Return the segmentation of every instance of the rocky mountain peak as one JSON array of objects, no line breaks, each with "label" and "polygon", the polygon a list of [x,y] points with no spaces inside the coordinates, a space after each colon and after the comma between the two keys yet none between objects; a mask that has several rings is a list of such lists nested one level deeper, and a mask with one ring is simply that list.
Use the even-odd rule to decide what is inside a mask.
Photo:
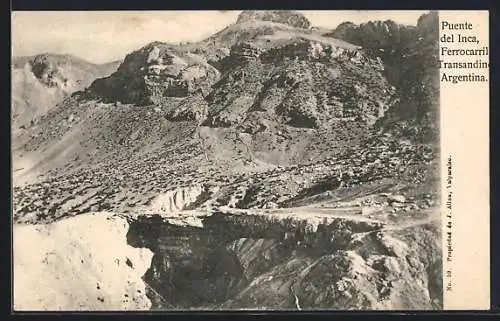
[{"label": "rocky mountain peak", "polygon": [[244,11],[238,16],[237,23],[241,23],[249,21],[269,21],[277,23],[285,24],[297,28],[301,28],[305,29],[310,28],[311,24],[309,20],[302,14],[294,11],[288,10],[259,11],[255,10],[248,10]]},{"label": "rocky mountain peak", "polygon": [[338,39],[342,39],[351,43],[359,45],[372,54],[381,58],[385,66],[384,75],[394,87],[398,88],[398,94],[400,101],[393,110],[388,113],[386,119],[382,122],[386,128],[388,123],[397,124],[394,130],[404,132],[406,136],[424,140],[437,140],[438,130],[435,120],[438,114],[439,82],[438,71],[435,67],[439,58],[438,41],[438,12],[429,12],[418,19],[417,26],[411,26],[398,24],[390,20],[382,21],[371,21],[357,25],[350,22],[342,23],[332,32],[326,35]]},{"label": "rocky mountain peak", "polygon": [[161,104],[165,102],[165,98],[172,97],[185,97],[192,93],[207,90],[218,77],[218,71],[208,63],[202,55],[195,54],[176,46],[158,42],[153,42],[128,55],[116,73],[107,78],[96,80],[90,87],[90,92],[107,100],[144,105],[151,104]]}]

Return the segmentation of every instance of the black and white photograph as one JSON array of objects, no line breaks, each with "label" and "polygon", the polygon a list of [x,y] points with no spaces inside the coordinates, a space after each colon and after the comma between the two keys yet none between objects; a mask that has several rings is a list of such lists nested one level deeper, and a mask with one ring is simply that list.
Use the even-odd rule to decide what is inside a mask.
[{"label": "black and white photograph", "polygon": [[255,310],[302,311],[325,310],[443,310],[443,277],[442,187],[440,143],[440,83],[439,16],[437,11],[248,10],[238,11],[12,11],[11,109],[13,304],[14,311],[196,311]]}]

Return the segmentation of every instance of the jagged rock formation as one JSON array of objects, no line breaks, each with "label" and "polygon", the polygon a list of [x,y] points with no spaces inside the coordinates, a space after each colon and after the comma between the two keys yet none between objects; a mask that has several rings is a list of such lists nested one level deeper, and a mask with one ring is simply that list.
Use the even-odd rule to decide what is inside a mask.
[{"label": "jagged rock formation", "polygon": [[14,57],[12,63],[12,109],[13,129],[17,129],[20,126],[24,127],[35,121],[68,96],[73,93],[84,89],[91,84],[91,82],[98,78],[107,76],[116,70],[120,62],[113,62],[105,64],[94,64],[73,56],[67,55],[42,54],[31,57]]},{"label": "jagged rock formation", "polygon": [[[321,309],[431,309],[439,308],[442,288],[440,274],[440,241],[433,236],[437,229],[431,221],[397,227],[365,218],[339,218],[325,216],[314,221],[300,216],[246,215],[215,214],[188,225],[174,219],[164,220],[158,216],[133,218],[106,213],[93,213],[63,220],[46,226],[17,226],[14,231],[14,242],[25,251],[14,251],[15,284],[14,301],[17,310],[52,310],[165,309],[177,310],[190,309],[246,309],[250,308],[298,310]],[[53,237],[58,237],[58,246],[54,247]],[[25,243],[36,240],[37,247]],[[47,292],[53,293],[51,297],[43,296]],[[101,242],[104,234],[107,241]]]},{"label": "jagged rock formation", "polygon": [[172,108],[166,113],[166,118],[172,121],[194,121],[201,122],[205,120],[208,112],[208,104],[202,94],[201,92],[196,94],[190,95],[177,104],[174,108]]},{"label": "jagged rock formation", "polygon": [[206,62],[202,56],[178,50],[173,46],[156,42],[150,44],[131,54],[127,55],[123,63],[114,74],[107,78],[96,80],[89,89],[90,93],[109,101],[118,101],[122,103],[132,103],[141,105],[154,104],[164,104],[166,97],[185,97],[192,93],[205,93],[218,78],[219,72]]},{"label": "jagged rock formation", "polygon": [[221,63],[221,70],[228,70],[223,73],[219,82],[214,85],[214,89],[207,98],[209,109],[206,125],[227,127],[239,124],[256,112],[270,114],[263,118],[282,118],[283,122],[292,126],[314,128],[327,124],[329,120],[337,118],[355,118],[372,123],[383,115],[390,106],[392,89],[382,75],[383,66],[379,60],[367,58],[362,52],[304,39],[298,39],[291,43],[274,46],[267,50],[251,44],[242,43],[232,47],[230,56]]},{"label": "jagged rock formation", "polygon": [[[128,238],[131,245],[150,248],[155,254],[150,268],[145,276],[145,280],[154,291],[147,291],[155,308],[184,309],[252,308],[257,306],[261,309],[380,309],[386,308],[405,309],[418,306],[422,309],[432,309],[440,305],[442,287],[440,283],[440,241],[432,236],[436,228],[431,224],[426,224],[404,227],[394,230],[377,221],[324,217],[322,221],[314,223],[306,219],[292,216],[285,219],[268,215],[232,215],[216,214],[202,220],[202,226],[182,226],[163,221],[157,217],[141,219],[132,223]],[[425,252],[415,252],[415,247],[426,243]]]},{"label": "jagged rock formation", "polygon": [[[158,169],[156,163],[162,156],[178,161],[189,159],[199,162],[212,162],[232,168],[234,163],[260,162],[267,167],[282,164],[301,164],[315,157],[319,161],[334,155],[343,148],[358,144],[375,133],[370,132],[374,122],[386,118],[387,110],[399,111],[392,97],[394,90],[383,76],[386,68],[381,60],[350,44],[310,33],[272,22],[258,21],[271,28],[272,34],[252,36],[249,41],[239,41],[215,67],[205,62],[205,53],[193,54],[195,48],[203,48],[205,42],[181,46],[153,43],[129,55],[113,76],[96,81],[86,93],[80,93],[62,103],[30,130],[24,150],[36,154],[38,171],[53,170],[71,160],[78,160],[74,165],[90,162],[104,168],[109,168],[131,150],[136,151],[125,159],[138,164],[149,158],[153,164],[147,166]],[[230,31],[238,33],[248,21],[229,27],[218,35],[222,37]]]},{"label": "jagged rock formation", "polygon": [[399,102],[380,123],[381,128],[389,128],[399,134],[419,140],[436,142],[438,138],[439,71],[437,67],[439,56],[438,47],[438,12],[432,12],[420,17],[416,27],[411,26],[399,25],[392,21],[372,21],[359,25],[348,22],[341,24],[332,32],[326,35],[345,40],[360,45],[373,55],[381,57],[386,67],[385,73],[388,79],[398,90]]},{"label": "jagged rock formation", "polygon": [[[261,172],[236,175],[223,168],[213,168],[205,158],[202,149],[190,155],[188,150],[197,146],[185,145],[173,150],[163,148],[145,158],[135,160],[128,156],[121,159],[101,160],[90,170],[69,171],[76,165],[68,166],[67,173],[55,172],[39,183],[14,188],[14,220],[20,222],[50,222],[61,217],[81,214],[89,211],[142,212],[155,210],[159,213],[171,213],[170,208],[183,209],[191,202],[196,203],[198,208],[209,209],[213,206],[226,206],[243,209],[269,207],[273,202],[280,208],[307,204],[313,200],[331,197],[331,193],[337,190],[342,193],[351,188],[389,179],[411,185],[429,185],[428,192],[437,193],[436,180],[436,151],[425,145],[403,144],[396,139],[374,139],[349,148],[344,147],[332,154],[322,152],[324,159],[319,158],[307,164],[302,163],[281,168],[274,168]],[[426,208],[432,204],[424,200],[417,204],[419,208]],[[120,155],[131,148],[117,150]],[[194,170],[204,164],[208,168]],[[179,197],[179,201],[174,201],[173,195]],[[214,192],[216,187],[221,187],[220,191]],[[319,148],[316,142],[312,148]],[[37,194],[37,201],[32,199]],[[166,201],[157,203],[158,199]],[[199,192],[191,194],[193,190]]]}]

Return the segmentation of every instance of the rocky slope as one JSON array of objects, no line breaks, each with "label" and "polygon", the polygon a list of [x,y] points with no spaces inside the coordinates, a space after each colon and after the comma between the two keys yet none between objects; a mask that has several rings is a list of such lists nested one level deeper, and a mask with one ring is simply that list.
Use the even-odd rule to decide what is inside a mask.
[{"label": "rocky slope", "polygon": [[262,121],[277,119],[281,123],[297,127],[316,128],[328,125],[330,120],[346,118],[352,118],[370,123],[381,117],[391,104],[392,89],[381,74],[383,66],[379,61],[371,59],[358,51],[300,37],[293,41],[285,42],[278,40],[279,44],[269,49],[246,43],[242,43],[231,48],[230,56],[221,63],[221,68],[224,72],[207,99],[209,105],[206,125],[218,127],[227,127],[240,124],[244,127],[258,128],[260,124],[253,123],[258,119]]},{"label": "rocky slope", "polygon": [[[21,133],[22,143],[14,152],[14,186],[13,216],[15,224],[69,224],[89,212],[119,213],[128,220],[127,245],[148,249],[154,254],[144,276],[147,302],[140,306],[164,309],[432,309],[442,306],[439,201],[439,150],[435,145],[393,129],[398,125],[407,127],[411,114],[401,95],[407,86],[390,79],[386,58],[368,48],[320,34],[294,12],[244,12],[236,23],[200,43],[176,45],[154,42],[129,54],[113,74],[94,81],[86,90],[73,94]],[[411,97],[426,105],[427,91]],[[116,302],[115,308],[128,308]]]},{"label": "rocky slope", "polygon": [[372,21],[359,25],[347,22],[340,25],[332,32],[325,35],[338,38],[360,45],[382,59],[386,67],[385,74],[390,83],[398,89],[399,104],[383,119],[380,126],[396,131],[401,135],[422,141],[429,141],[436,142],[439,138],[438,120],[439,114],[439,69],[437,68],[439,56],[437,38],[439,33],[438,28],[438,12],[431,12],[420,17],[416,27],[411,26],[399,25],[392,21]]},{"label": "rocky slope", "polygon": [[[380,60],[366,54],[362,49],[347,43],[281,24],[272,34],[256,34],[249,40],[232,45],[227,56],[220,59],[217,64],[209,63],[205,52],[195,53],[196,43],[186,47],[157,43],[152,43],[129,55],[115,73],[108,77],[96,80],[86,91],[67,99],[26,132],[23,158],[28,164],[22,170],[37,167],[40,173],[48,169],[44,165],[54,168],[78,156],[81,161],[92,159],[97,163],[116,158],[125,146],[137,151],[131,157],[152,153],[162,145],[161,153],[171,154],[170,149],[183,143],[201,149],[207,158],[212,154],[224,163],[252,161],[268,163],[272,166],[299,162],[315,157],[325,158],[344,146],[354,144],[364,137],[370,135],[370,128],[394,103],[393,97],[394,90],[383,76],[384,67]],[[242,30],[238,23],[220,32],[221,38],[230,31]],[[305,150],[312,139],[314,150]],[[264,21],[272,27],[280,23]],[[205,41],[198,45],[201,49]]]},{"label": "rocky slope", "polygon": [[166,104],[164,97],[185,97],[192,93],[208,91],[211,86],[218,78],[219,72],[205,61],[203,56],[175,50],[175,47],[162,43],[151,43],[140,50],[128,55],[115,73],[110,77],[96,80],[91,86],[90,91],[111,101],[119,101],[123,103],[132,103],[140,105],[155,104]]},{"label": "rocky slope", "polygon": [[12,70],[12,109],[13,129],[17,129],[21,126],[25,127],[35,121],[68,96],[73,93],[83,89],[90,85],[95,79],[106,76],[114,72],[118,66],[120,62],[114,62],[98,65],[70,55],[42,54],[30,57],[14,57],[11,64]]}]

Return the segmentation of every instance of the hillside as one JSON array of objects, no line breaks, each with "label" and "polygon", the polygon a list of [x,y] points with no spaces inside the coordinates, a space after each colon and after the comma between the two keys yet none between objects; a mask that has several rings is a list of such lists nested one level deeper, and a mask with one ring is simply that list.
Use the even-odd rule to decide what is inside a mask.
[{"label": "hillside", "polygon": [[325,35],[345,40],[361,46],[376,56],[380,57],[386,66],[385,74],[390,83],[399,89],[397,95],[400,101],[397,105],[381,122],[381,126],[396,131],[401,135],[422,141],[431,141],[435,143],[439,140],[438,118],[439,112],[439,71],[437,67],[439,56],[437,38],[439,33],[437,25],[438,17],[437,12],[432,12],[420,17],[416,27],[411,26],[399,25],[392,21],[372,21],[359,25],[348,22],[341,24],[333,31]]},{"label": "hillside", "polygon": [[20,126],[25,127],[37,119],[74,92],[82,90],[91,84],[95,79],[106,76],[115,71],[120,61],[98,65],[70,55],[41,54],[36,56],[22,57],[13,57],[11,64],[12,68],[12,108],[13,130],[17,130]]},{"label": "hillside", "polygon": [[[115,73],[108,77],[96,80],[88,89],[63,102],[26,133],[25,160],[34,152],[42,170],[45,165],[53,169],[75,158],[83,164],[88,161],[99,163],[113,162],[128,149],[137,151],[128,157],[142,159],[156,153],[171,154],[171,149],[184,144],[197,147],[189,154],[198,150],[208,158],[213,157],[225,166],[232,167],[235,161],[238,167],[248,162],[267,163],[271,166],[299,164],[310,159],[323,159],[336,154],[342,147],[358,143],[370,135],[371,127],[394,103],[392,96],[394,91],[382,74],[384,67],[380,60],[371,58],[355,46],[313,34],[303,34],[302,30],[283,32],[279,28],[274,35],[259,35],[251,41],[243,41],[231,47],[228,54],[215,65],[207,62],[203,53],[195,54],[185,48],[156,42],[148,45],[128,55]],[[232,26],[238,31],[241,26]]]},{"label": "hillside", "polygon": [[[56,308],[128,309],[132,307],[175,310],[208,309],[436,309],[442,306],[439,176],[439,149],[428,140],[416,138],[426,126],[434,124],[431,117],[424,122],[411,120],[420,109],[414,109],[403,96],[410,93],[411,82],[391,77],[398,70],[417,75],[417,71],[389,61],[379,50],[343,34],[359,34],[358,27],[342,24],[332,35],[311,27],[309,21],[296,12],[243,12],[235,23],[200,42],[175,45],[155,41],[128,54],[115,72],[95,80],[87,87],[67,97],[19,134],[20,145],[14,150],[14,185],[13,218],[17,226],[44,244],[36,258],[54,252],[54,260],[67,257],[58,270],[52,261],[36,267],[37,275],[71,280],[81,299],[69,297],[62,281],[44,285],[57,296]],[[123,276],[123,284],[114,278],[105,283],[115,263],[102,256],[103,250],[82,225],[108,230],[119,251],[112,257],[121,260],[135,248],[153,256],[132,258],[116,272]],[[435,93],[421,90],[411,96],[417,106],[427,106]],[[46,297],[37,297],[23,305],[47,306]],[[111,294],[94,288],[94,280],[117,291]],[[95,252],[99,255],[94,261],[77,264],[84,255]],[[26,269],[28,257],[20,255],[18,270]],[[376,35],[386,30],[382,22],[373,23]],[[396,130],[397,126],[416,129],[418,135]],[[418,29],[438,21],[423,17]],[[421,50],[417,55],[427,62],[430,51]],[[130,303],[130,288],[142,291]],[[67,231],[74,229],[81,235],[73,241]],[[50,248],[57,237],[66,247]],[[397,47],[390,38],[383,48]],[[429,48],[439,39],[427,37]],[[421,40],[407,40],[416,47]],[[23,289],[28,295],[31,281]],[[35,232],[47,227],[47,234]],[[433,80],[431,71],[423,76]],[[141,272],[133,270],[137,261]]]}]

